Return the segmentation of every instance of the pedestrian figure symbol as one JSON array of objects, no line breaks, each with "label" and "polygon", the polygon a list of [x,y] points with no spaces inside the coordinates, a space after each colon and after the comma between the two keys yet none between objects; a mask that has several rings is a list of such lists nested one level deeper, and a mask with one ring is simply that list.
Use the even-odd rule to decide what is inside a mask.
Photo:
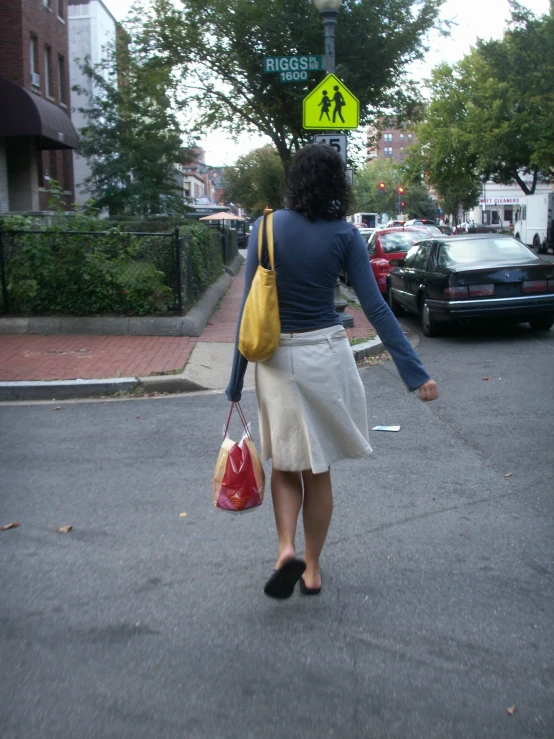
[{"label": "pedestrian figure symbol", "polygon": [[333,74],[328,74],[303,100],[303,128],[320,131],[325,130],[336,130],[353,129],[359,127],[359,101],[348,89],[341,80]]},{"label": "pedestrian figure symbol", "polygon": [[345,99],[340,91],[339,86],[335,85],[334,87],[335,93],[333,97],[333,102],[335,103],[335,107],[333,111],[332,121],[335,123],[336,119],[337,114],[341,120],[344,124],[344,119],[341,112],[342,107],[346,105]]},{"label": "pedestrian figure symbol", "polygon": [[324,114],[330,122],[329,111],[331,105],[331,101],[327,94],[327,90],[322,90],[322,98],[318,105],[321,106],[321,112],[319,118],[320,121]]}]

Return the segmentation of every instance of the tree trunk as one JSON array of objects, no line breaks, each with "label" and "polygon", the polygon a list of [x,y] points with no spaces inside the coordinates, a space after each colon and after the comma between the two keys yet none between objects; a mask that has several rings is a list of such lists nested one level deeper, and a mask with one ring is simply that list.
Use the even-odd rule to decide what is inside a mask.
[{"label": "tree trunk", "polygon": [[531,195],[535,193],[536,186],[538,174],[537,168],[533,172],[533,179],[530,189],[527,185],[521,178],[518,171],[514,171],[514,178],[522,190],[526,195]]}]

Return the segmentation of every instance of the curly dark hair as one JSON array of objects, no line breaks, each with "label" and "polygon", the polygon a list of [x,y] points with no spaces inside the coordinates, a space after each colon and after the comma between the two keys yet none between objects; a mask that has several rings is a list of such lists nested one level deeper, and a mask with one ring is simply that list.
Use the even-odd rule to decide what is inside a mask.
[{"label": "curly dark hair", "polygon": [[331,146],[324,144],[308,144],[297,151],[290,166],[287,177],[286,200],[288,208],[303,214],[310,220],[321,218],[328,220],[335,220],[344,218],[348,210],[351,197],[351,190],[346,178],[345,167],[337,151]]}]

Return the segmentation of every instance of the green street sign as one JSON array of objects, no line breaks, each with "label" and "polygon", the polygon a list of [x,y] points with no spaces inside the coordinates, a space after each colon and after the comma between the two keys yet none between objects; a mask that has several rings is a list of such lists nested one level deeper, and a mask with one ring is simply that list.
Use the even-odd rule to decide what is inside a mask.
[{"label": "green street sign", "polygon": [[319,71],[323,70],[323,56],[319,55],[302,55],[300,56],[268,57],[264,58],[264,73],[279,73],[281,82],[293,82],[307,80],[309,72]]}]

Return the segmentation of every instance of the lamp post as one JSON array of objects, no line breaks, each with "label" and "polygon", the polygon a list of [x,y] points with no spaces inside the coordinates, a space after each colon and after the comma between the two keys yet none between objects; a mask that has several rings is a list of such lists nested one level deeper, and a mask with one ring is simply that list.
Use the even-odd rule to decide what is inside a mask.
[{"label": "lamp post", "polygon": [[[329,74],[334,74],[335,70],[335,33],[336,17],[343,0],[314,0],[314,4],[321,16],[324,27],[325,48],[324,61],[325,71]],[[335,307],[345,328],[350,328],[354,327],[354,319],[350,314],[345,312],[348,303],[342,299],[340,278],[338,277],[335,289]]]},{"label": "lamp post", "polygon": [[325,41],[325,57],[324,62],[326,73],[335,73],[335,33],[336,17],[343,0],[314,0],[315,5],[322,18],[324,27]]}]

